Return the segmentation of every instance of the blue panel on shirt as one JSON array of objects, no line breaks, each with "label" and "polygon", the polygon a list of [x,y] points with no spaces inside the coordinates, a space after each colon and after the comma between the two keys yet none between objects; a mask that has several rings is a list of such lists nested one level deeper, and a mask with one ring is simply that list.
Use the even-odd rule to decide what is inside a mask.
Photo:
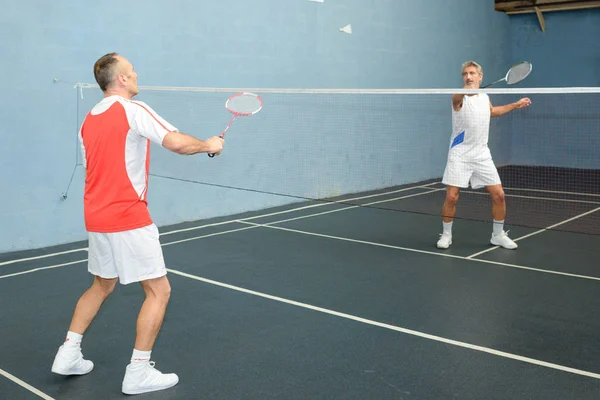
[{"label": "blue panel on shirt", "polygon": [[463,131],[455,137],[453,141],[452,140],[451,148],[463,142],[464,140],[464,135],[465,131]]}]

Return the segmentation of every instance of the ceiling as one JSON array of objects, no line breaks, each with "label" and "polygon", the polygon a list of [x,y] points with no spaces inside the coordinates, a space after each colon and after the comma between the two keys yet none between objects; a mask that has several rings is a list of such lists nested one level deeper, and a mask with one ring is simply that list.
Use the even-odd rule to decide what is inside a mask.
[{"label": "ceiling", "polygon": [[495,0],[495,10],[509,14],[536,13],[589,9],[590,8],[600,8],[600,0]]}]

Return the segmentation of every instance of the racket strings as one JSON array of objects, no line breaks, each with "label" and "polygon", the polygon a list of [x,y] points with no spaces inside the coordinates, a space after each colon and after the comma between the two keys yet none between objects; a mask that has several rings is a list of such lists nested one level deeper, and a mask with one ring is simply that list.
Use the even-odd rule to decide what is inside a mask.
[{"label": "racket strings", "polygon": [[256,112],[260,109],[262,105],[260,99],[253,95],[247,94],[243,94],[238,96],[232,97],[227,103],[227,109],[234,113],[245,114],[252,114]]},{"label": "racket strings", "polygon": [[530,74],[531,70],[531,65],[528,63],[522,63],[515,66],[509,71],[507,79],[507,84],[514,84],[519,82],[526,78]]}]

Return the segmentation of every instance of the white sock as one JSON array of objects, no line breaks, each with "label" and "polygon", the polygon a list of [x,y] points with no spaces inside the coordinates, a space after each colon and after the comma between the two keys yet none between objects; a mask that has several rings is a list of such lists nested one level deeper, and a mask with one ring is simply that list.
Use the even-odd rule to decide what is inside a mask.
[{"label": "white sock", "polygon": [[141,366],[148,362],[150,360],[151,352],[152,351],[142,351],[135,349],[134,348],[132,356],[131,361],[132,366],[137,366],[137,365]]},{"label": "white sock", "polygon": [[493,234],[498,235],[502,233],[503,232],[504,220],[498,221],[494,219],[493,222]]},{"label": "white sock", "polygon": [[68,331],[67,336],[65,340],[64,345],[66,348],[79,348],[83,337],[83,335],[75,333],[75,332]]},{"label": "white sock", "polygon": [[447,223],[445,222],[443,222],[443,233],[453,234],[452,233],[452,229],[453,221]]}]

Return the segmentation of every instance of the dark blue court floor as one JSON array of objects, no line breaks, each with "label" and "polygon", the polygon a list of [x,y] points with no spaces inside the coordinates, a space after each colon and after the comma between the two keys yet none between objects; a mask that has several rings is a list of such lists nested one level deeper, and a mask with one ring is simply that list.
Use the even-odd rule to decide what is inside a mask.
[{"label": "dark blue court floor", "polygon": [[[161,228],[163,248],[173,291],[167,314],[152,356],[159,371],[179,373],[180,382],[175,388],[136,397],[159,399],[600,399],[600,349],[598,344],[600,297],[600,275],[596,263],[599,236],[515,226],[509,226],[511,238],[537,233],[518,241],[518,250],[494,249],[489,243],[491,222],[456,220],[452,247],[446,251],[435,248],[441,224],[440,217],[340,204],[323,205],[286,212],[282,209]],[[86,376],[65,378],[49,372],[56,349],[64,339],[75,303],[92,281],[86,269],[85,241],[57,247],[0,255],[0,337],[0,369],[54,399],[125,399],[119,389],[135,338],[135,320],[144,296],[139,285],[118,286],[84,337],[83,354],[95,362],[95,369]],[[0,394],[6,399],[35,399],[41,397],[4,376],[0,376]],[[388,205],[411,199],[439,199],[438,191],[397,200],[392,195],[364,201],[389,200]],[[7,263],[13,260],[41,256],[32,260]],[[421,189],[396,195],[418,194]]]}]

